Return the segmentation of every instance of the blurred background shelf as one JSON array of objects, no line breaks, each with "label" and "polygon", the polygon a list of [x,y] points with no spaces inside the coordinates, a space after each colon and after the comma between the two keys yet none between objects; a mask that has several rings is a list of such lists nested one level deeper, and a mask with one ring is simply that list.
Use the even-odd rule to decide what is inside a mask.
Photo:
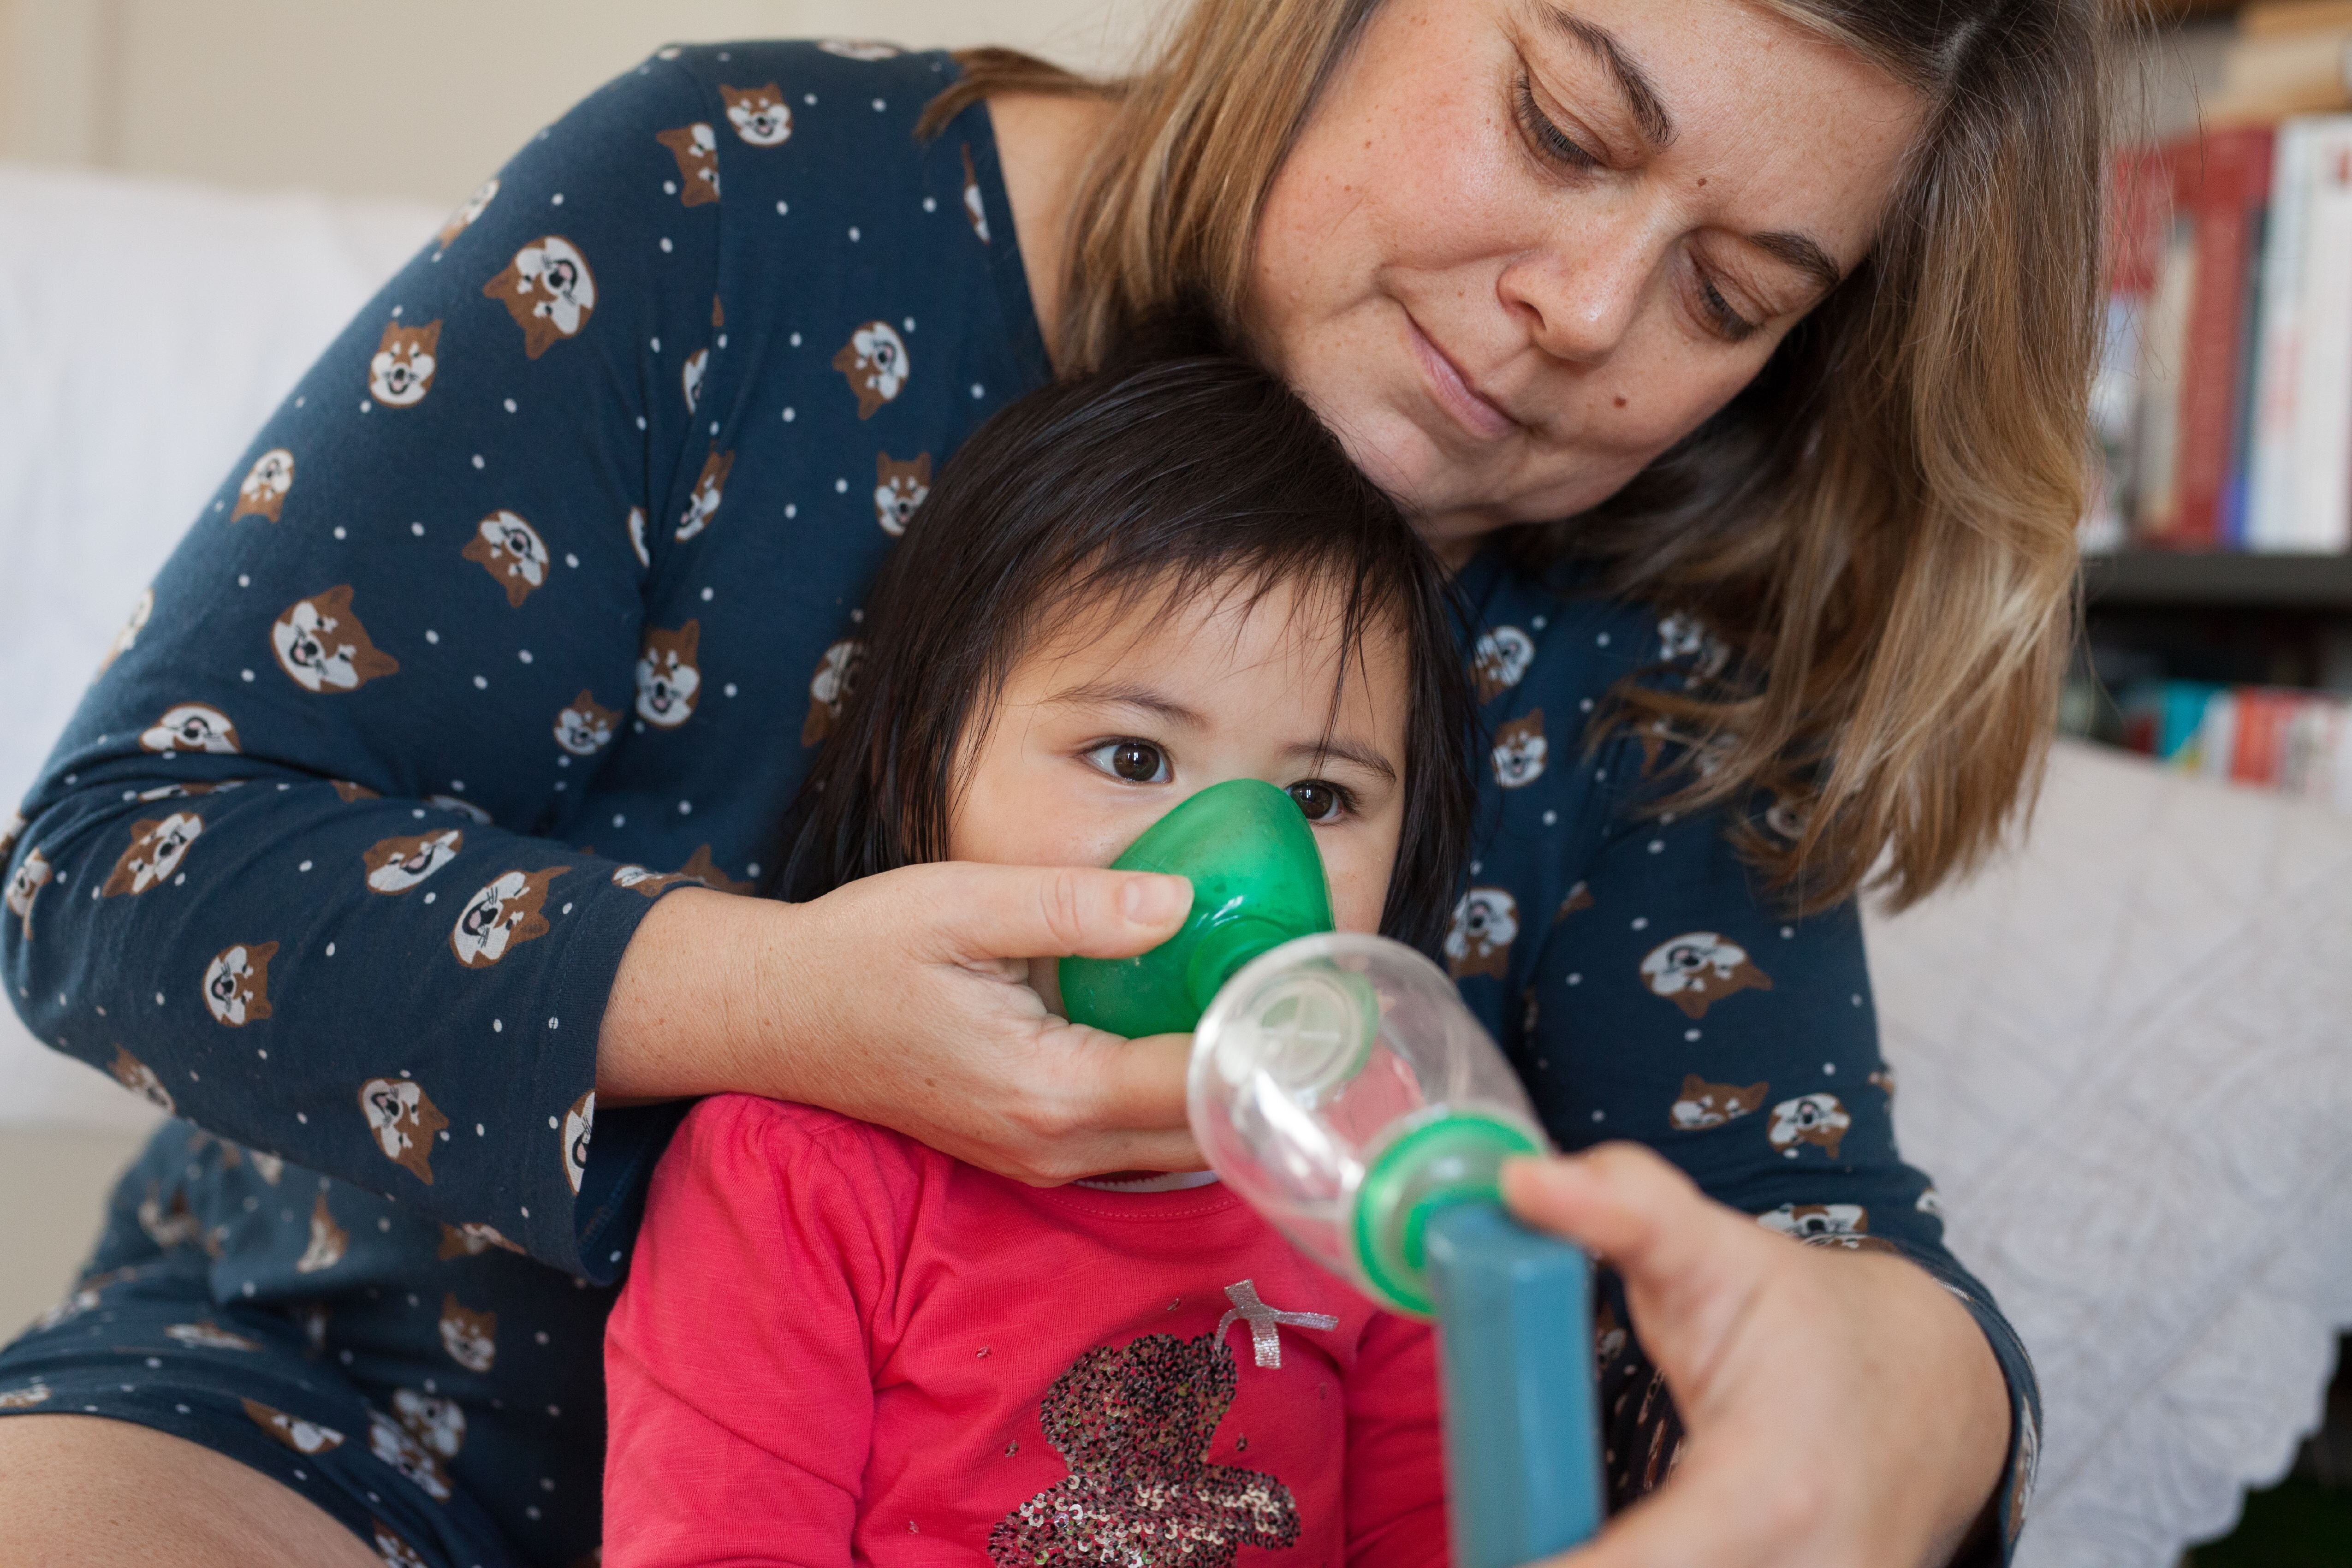
[{"label": "blurred background shelf", "polygon": [[2115,554],[2086,556],[2082,572],[2086,601],[2091,607],[2267,608],[2352,615],[2352,555],[2201,553],[2130,549]]}]

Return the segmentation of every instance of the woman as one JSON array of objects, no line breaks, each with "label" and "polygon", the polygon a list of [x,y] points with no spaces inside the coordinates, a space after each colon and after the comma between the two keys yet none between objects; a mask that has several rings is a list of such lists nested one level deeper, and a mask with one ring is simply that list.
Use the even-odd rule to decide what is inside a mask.
[{"label": "woman", "polygon": [[664,52],[528,146],[329,352],[188,538],[67,735],[9,851],[11,997],[42,1034],[221,1136],[170,1128],[122,1186],[90,1279],[0,1359],[0,1403],[54,1418],[0,1422],[0,1500],[26,1560],[244,1562],[564,1562],[594,1542],[596,1329],[674,1109],[612,1110],[730,1089],[825,1106],[1031,1180],[1183,1163],[1180,1041],[1114,1044],[1048,1019],[1019,980],[1024,957],[1139,952],[1172,927],[1175,890],[1150,879],[955,865],[908,868],[799,906],[730,897],[774,869],[773,825],[856,668],[858,596],[937,464],[990,408],[1050,373],[1093,364],[1143,310],[1201,300],[1307,397],[1451,560],[1483,623],[1485,847],[1445,954],[1564,1144],[1640,1140],[1513,1175],[1520,1212],[1607,1255],[1642,1344],[1603,1319],[1614,1485],[1645,1500],[1580,1562],[1935,1562],[2015,1539],[2035,1450],[2030,1370],[2000,1314],[1942,1251],[1930,1189],[1895,1156],[1851,894],[1882,856],[1896,897],[1923,894],[1990,844],[2036,762],[2065,631],[2091,319],[2097,111],[2089,0],[1913,6],[1880,0],[1198,0],[1136,81],[1101,91],[1020,60],[773,46]]}]

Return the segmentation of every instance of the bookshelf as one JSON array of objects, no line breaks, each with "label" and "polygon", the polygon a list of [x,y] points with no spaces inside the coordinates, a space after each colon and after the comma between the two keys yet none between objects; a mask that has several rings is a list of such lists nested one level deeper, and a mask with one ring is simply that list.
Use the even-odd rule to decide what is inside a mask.
[{"label": "bookshelf", "polygon": [[2352,616],[2352,554],[2253,554],[2129,550],[2112,554],[2086,556],[2082,570],[2085,604],[2093,615],[2126,606],[2138,611],[2277,608],[2300,613]]}]

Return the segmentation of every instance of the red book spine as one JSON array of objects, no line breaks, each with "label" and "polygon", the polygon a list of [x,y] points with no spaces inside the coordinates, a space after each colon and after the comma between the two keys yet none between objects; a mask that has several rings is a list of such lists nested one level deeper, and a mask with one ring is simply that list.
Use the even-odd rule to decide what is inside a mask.
[{"label": "red book spine", "polygon": [[2274,787],[2282,782],[2286,729],[2300,700],[2294,695],[2250,688],[2237,690],[2238,712],[2229,777],[2239,783]]},{"label": "red book spine", "polygon": [[2180,393],[2176,509],[2156,542],[2179,548],[2212,549],[2221,547],[2223,490],[2236,464],[2246,301],[2272,168],[2273,133],[2268,126],[2221,130],[2166,149],[2173,177],[2175,210],[2194,225],[2195,270]]}]

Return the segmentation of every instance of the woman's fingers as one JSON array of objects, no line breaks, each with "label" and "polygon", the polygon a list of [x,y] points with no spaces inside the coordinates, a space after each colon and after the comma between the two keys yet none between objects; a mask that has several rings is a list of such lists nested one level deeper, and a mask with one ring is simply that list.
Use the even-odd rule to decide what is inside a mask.
[{"label": "woman's fingers", "polygon": [[939,920],[931,934],[954,951],[946,955],[971,961],[1075,955],[1107,958],[1131,956],[1150,950],[1174,933],[1192,906],[1192,886],[1181,877],[1080,868],[1026,868],[963,863],[908,869],[937,881]]},{"label": "woman's fingers", "polygon": [[1618,1142],[1566,1159],[1514,1162],[1504,1169],[1506,1202],[1528,1224],[1573,1239],[1607,1260],[1622,1278],[1642,1337],[1688,1415],[1707,1397],[1711,1374],[1764,1281],[1781,1239],[1759,1229],[1750,1220],[1706,1199],[1683,1173],[1650,1150]]}]

